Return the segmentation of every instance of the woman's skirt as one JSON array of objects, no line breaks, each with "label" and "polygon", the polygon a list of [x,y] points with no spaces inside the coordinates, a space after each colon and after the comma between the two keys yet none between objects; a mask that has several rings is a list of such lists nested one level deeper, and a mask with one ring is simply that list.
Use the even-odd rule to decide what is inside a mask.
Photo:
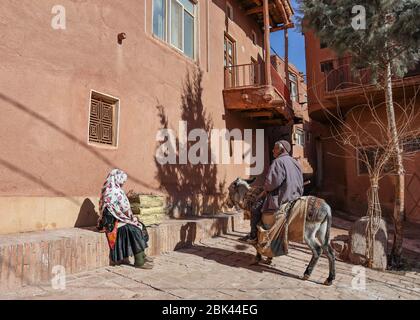
[{"label": "woman's skirt", "polygon": [[114,262],[120,261],[144,251],[149,246],[147,245],[148,239],[148,234],[145,226],[143,225],[144,230],[140,230],[140,228],[130,224],[126,224],[123,226],[118,228],[117,220],[105,207],[98,229],[105,231],[110,248],[110,259]]},{"label": "woman's skirt", "polygon": [[117,235],[115,244],[114,248],[110,250],[110,256],[111,260],[115,262],[120,261],[129,257],[137,254],[143,251],[147,248],[147,243],[144,238],[142,232],[138,227],[128,224],[127,224],[117,229]]}]

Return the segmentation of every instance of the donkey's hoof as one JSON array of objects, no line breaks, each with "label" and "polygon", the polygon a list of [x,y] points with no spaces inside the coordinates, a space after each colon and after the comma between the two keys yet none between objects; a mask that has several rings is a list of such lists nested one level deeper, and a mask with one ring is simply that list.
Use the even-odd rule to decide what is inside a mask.
[{"label": "donkey's hoof", "polygon": [[323,284],[327,286],[331,286],[333,284],[333,280],[329,279],[326,279]]},{"label": "donkey's hoof", "polygon": [[311,277],[309,276],[311,275],[305,274],[304,275],[302,278],[302,280],[306,281],[307,280]]},{"label": "donkey's hoof", "polygon": [[262,259],[261,263],[267,265],[271,265],[272,263],[272,259],[271,258],[267,258],[263,260]]}]

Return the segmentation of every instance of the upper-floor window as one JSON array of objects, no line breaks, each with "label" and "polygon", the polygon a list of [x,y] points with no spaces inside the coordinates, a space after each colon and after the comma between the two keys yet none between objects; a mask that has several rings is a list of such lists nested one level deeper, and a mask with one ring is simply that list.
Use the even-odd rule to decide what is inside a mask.
[{"label": "upper-floor window", "polygon": [[409,153],[420,152],[420,137],[412,137],[404,139],[401,143],[404,151],[404,152]]},{"label": "upper-floor window", "polygon": [[227,18],[230,18],[228,19],[233,20],[233,9],[232,5],[228,2],[226,4],[226,14]]},{"label": "upper-floor window", "polygon": [[329,60],[331,61],[325,61],[320,63],[321,72],[325,73],[326,74],[327,74],[333,70],[334,68],[333,61]]},{"label": "upper-floor window", "polygon": [[291,73],[289,73],[290,93],[290,97],[292,101],[298,101],[298,88],[297,77],[295,74]]},{"label": "upper-floor window", "polygon": [[153,31],[154,35],[167,42],[181,51],[189,57],[194,59],[195,53],[195,36],[196,14],[196,6],[192,0],[153,0]]},{"label": "upper-floor window", "polygon": [[305,131],[300,128],[295,128],[294,139],[294,143],[303,147],[304,145],[305,147]]}]

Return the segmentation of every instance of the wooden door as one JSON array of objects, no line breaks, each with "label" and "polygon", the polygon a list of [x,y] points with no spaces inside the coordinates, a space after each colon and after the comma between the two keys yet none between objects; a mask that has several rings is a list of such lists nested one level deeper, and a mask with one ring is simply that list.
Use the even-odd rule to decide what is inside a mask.
[{"label": "wooden door", "polygon": [[235,87],[236,83],[236,72],[235,68],[236,64],[236,58],[235,41],[231,38],[229,36],[225,35],[224,50],[224,62],[226,79],[226,86],[230,88]]}]

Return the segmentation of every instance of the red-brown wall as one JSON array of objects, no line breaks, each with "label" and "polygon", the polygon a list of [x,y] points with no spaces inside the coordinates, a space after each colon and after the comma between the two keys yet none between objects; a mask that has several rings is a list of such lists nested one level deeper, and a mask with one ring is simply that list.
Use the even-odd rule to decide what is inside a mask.
[{"label": "red-brown wall", "polygon": [[[1,110],[0,141],[0,214],[3,222],[8,217],[14,217],[7,226],[0,227],[0,233],[74,226],[75,219],[81,219],[81,224],[91,224],[94,219],[81,217],[80,204],[88,200],[88,206],[97,209],[96,201],[107,173],[115,167],[125,170],[129,177],[126,188],[144,192],[166,193],[170,184],[177,185],[172,172],[158,176],[155,155],[157,144],[155,137],[161,126],[156,106],[163,106],[171,128],[177,129],[181,116],[182,94],[187,75],[198,69],[203,70],[202,103],[206,116],[197,115],[211,120],[214,128],[256,128],[254,123],[225,113],[222,96],[224,74],[223,65],[223,51],[225,27],[225,0],[199,1],[198,38],[197,60],[193,61],[152,35],[152,0],[126,0],[122,1],[102,0],[76,1],[64,0],[59,3],[66,8],[66,30],[55,30],[51,27],[52,9],[57,1],[3,0],[0,6],[0,35],[0,104]],[[120,98],[119,145],[115,150],[88,145],[89,100],[91,89]],[[235,1],[229,1],[234,7],[234,21],[228,21],[228,32],[237,42],[238,63],[249,63],[252,55],[256,59],[261,53],[262,34],[256,23],[243,13]],[[212,183],[218,188],[221,183],[229,184],[236,176],[245,176],[244,165],[216,165],[212,172]],[[117,42],[117,34],[125,32],[127,37],[120,46]],[[253,44],[251,38],[252,29],[258,34],[258,47]],[[192,176],[190,181],[199,185],[205,177]],[[48,210],[50,200],[58,201]],[[24,222],[30,214],[30,223]]]}]

